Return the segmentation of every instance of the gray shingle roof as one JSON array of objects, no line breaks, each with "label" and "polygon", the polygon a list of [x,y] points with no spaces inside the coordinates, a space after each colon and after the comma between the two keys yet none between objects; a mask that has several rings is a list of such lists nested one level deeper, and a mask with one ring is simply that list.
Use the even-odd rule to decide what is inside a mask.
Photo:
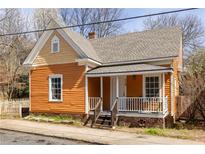
[{"label": "gray shingle roof", "polygon": [[94,48],[99,58],[102,63],[107,63],[138,60],[157,58],[170,57],[178,56],[180,48],[180,46],[182,35],[180,28],[176,27],[169,27],[167,28],[158,29],[152,30],[146,30],[148,31],[130,33],[118,36],[102,38],[94,39],[90,40],[90,41]]},{"label": "gray shingle roof", "polygon": [[[84,58],[90,58],[97,61],[101,61],[100,60],[90,41],[89,40],[84,38],[81,34],[73,31],[69,29],[63,29],[74,43],[78,45],[78,46],[83,53],[84,54]],[[66,26],[61,22],[58,22],[58,24],[62,27]]]},{"label": "gray shingle roof", "polygon": [[120,73],[135,72],[152,71],[167,70],[171,70],[171,68],[167,67],[158,66],[147,64],[130,64],[128,65],[123,65],[103,66],[96,68],[93,69],[87,72],[87,74],[103,74]]}]

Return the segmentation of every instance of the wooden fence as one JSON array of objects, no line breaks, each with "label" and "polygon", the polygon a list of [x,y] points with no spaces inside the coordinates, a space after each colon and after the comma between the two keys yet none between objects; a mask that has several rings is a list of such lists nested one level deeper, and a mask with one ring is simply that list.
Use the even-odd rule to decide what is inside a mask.
[{"label": "wooden fence", "polygon": [[11,101],[5,100],[0,100],[0,116],[18,116],[22,117],[22,110],[25,108],[29,109],[30,104],[29,103],[29,99],[17,99],[13,100],[9,100]]}]

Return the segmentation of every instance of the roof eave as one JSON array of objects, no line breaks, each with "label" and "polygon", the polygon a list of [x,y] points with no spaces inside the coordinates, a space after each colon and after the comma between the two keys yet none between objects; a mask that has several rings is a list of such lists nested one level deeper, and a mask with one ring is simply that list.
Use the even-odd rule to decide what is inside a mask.
[{"label": "roof eave", "polygon": [[178,57],[178,55],[174,56],[172,56],[162,57],[155,58],[143,59],[137,60],[123,61],[116,62],[102,63],[103,66],[116,65],[126,64],[139,63],[152,62],[157,61],[172,60],[174,58]]},{"label": "roof eave", "polygon": [[93,67],[96,67],[102,65],[101,63],[89,58],[84,58],[82,59],[76,59],[76,63],[77,61],[79,65],[85,65]]},{"label": "roof eave", "polygon": [[114,76],[129,75],[140,75],[145,74],[160,73],[173,73],[173,69],[171,68],[167,68],[169,69],[165,69],[149,70],[133,71],[118,72],[114,72],[100,73],[86,73],[86,76],[89,77],[93,77],[108,76]]}]

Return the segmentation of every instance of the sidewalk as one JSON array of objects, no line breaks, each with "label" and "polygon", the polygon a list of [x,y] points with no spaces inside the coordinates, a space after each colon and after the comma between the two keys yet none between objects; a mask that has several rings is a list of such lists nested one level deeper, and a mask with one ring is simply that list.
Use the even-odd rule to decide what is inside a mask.
[{"label": "sidewalk", "polygon": [[18,120],[2,119],[4,120],[0,120],[0,129],[4,129],[18,131],[29,133],[32,133],[42,135],[71,139],[85,141],[93,143],[104,144],[115,144],[113,145],[120,144],[173,144],[205,144],[201,142],[190,141],[192,140],[173,139],[175,138],[162,137],[147,135],[143,135],[131,133],[123,132],[108,130],[97,129],[84,127],[77,127],[58,124],[43,123],[39,122],[34,122],[22,120]]}]

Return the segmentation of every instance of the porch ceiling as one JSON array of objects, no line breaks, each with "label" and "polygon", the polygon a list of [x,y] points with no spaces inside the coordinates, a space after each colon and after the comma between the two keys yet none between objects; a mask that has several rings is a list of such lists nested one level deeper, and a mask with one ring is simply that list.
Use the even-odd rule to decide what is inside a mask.
[{"label": "porch ceiling", "polygon": [[165,67],[153,65],[147,64],[130,64],[128,65],[124,65],[108,66],[104,66],[98,67],[88,71],[87,74],[87,76],[100,76],[98,75],[104,76],[109,75],[132,74],[139,74],[159,72],[172,72],[172,68],[170,67]]}]

